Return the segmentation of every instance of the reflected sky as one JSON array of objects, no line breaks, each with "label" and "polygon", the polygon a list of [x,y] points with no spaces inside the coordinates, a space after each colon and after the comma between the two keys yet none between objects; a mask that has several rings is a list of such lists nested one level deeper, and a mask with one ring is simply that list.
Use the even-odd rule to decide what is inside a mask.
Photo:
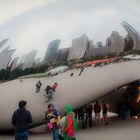
[{"label": "reflected sky", "polygon": [[0,23],[0,40],[5,38],[9,38],[7,45],[17,49],[15,56],[19,56],[20,55],[28,52],[34,49],[38,49],[38,56],[43,56],[47,46],[50,41],[54,39],[61,39],[60,47],[70,47],[72,39],[80,36],[85,32],[89,37],[95,44],[99,41],[103,41],[103,44],[105,44],[106,38],[110,35],[113,30],[117,30],[121,35],[125,36],[126,32],[120,24],[123,21],[125,21],[132,25],[139,33],[140,29],[140,0],[23,0],[25,1],[19,0],[12,0],[12,4],[10,0],[0,0],[0,6],[1,10],[0,15],[1,20]]}]

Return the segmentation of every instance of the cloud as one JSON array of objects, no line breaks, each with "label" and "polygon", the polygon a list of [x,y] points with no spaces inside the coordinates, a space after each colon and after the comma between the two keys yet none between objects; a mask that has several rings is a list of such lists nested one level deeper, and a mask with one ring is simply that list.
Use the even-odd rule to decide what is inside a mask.
[{"label": "cloud", "polygon": [[0,0],[0,10],[1,8],[0,17],[0,25],[4,24],[5,23],[13,18],[16,18],[14,17],[18,16],[23,13],[35,8],[39,6],[46,5],[52,3],[56,1],[59,1],[57,0]]}]

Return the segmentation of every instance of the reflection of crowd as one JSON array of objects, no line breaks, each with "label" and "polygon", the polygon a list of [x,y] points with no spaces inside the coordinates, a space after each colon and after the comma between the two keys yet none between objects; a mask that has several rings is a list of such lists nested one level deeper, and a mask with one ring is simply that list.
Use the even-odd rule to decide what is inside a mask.
[{"label": "reflection of crowd", "polygon": [[130,99],[129,98],[127,99],[123,102],[119,104],[119,115],[122,120],[130,120]]},{"label": "reflection of crowd", "polygon": [[94,106],[91,104],[85,106],[79,107],[81,108],[75,109],[75,111],[76,117],[79,122],[80,123],[82,128],[84,129],[85,128],[89,125],[90,129],[93,125],[93,111],[94,113],[94,124],[96,125],[100,125],[101,123],[101,112],[103,116],[103,121],[106,126],[108,123],[107,114],[107,110],[108,112],[107,106],[104,100],[101,105],[100,105],[98,101],[96,101],[96,104],[95,102]]}]

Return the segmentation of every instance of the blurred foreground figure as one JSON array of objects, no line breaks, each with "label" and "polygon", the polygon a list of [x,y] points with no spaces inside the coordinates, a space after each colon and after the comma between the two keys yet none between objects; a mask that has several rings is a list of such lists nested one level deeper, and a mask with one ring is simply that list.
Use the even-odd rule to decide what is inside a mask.
[{"label": "blurred foreground figure", "polygon": [[67,113],[66,116],[64,124],[64,140],[76,140],[74,132],[77,128],[77,125],[75,115],[73,111],[73,107],[71,105],[67,105],[66,108]]},{"label": "blurred foreground figure", "polygon": [[22,100],[22,101],[19,102],[19,109],[17,109],[14,113],[12,117],[12,123],[15,128],[15,140],[28,140],[28,134],[29,136],[28,127],[31,122],[32,124],[32,118],[31,114],[27,109],[26,111],[26,106],[27,102]]}]

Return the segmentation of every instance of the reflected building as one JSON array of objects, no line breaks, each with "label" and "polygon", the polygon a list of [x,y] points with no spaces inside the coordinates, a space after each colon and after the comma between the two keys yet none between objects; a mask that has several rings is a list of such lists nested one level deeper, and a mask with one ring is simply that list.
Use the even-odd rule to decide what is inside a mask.
[{"label": "reflected building", "polygon": [[10,65],[10,67],[11,71],[12,71],[17,68],[19,59],[21,57],[17,57],[13,59]]},{"label": "reflected building", "polygon": [[103,45],[101,41],[99,42],[97,42],[96,47],[96,48],[100,48],[104,46]]},{"label": "reflected building", "polygon": [[90,46],[87,50],[85,57],[88,58],[92,57],[101,56],[109,54],[109,48],[107,47],[102,46],[104,47],[100,47],[96,48],[95,46]]},{"label": "reflected building", "polygon": [[138,32],[130,25],[126,22],[122,22],[121,24],[125,29],[128,33],[127,37],[126,37],[125,42],[126,46],[125,44],[125,50],[140,50],[140,36]]},{"label": "reflected building", "polygon": [[7,43],[9,39],[5,39],[1,41],[0,44],[0,49]]},{"label": "reflected building", "polygon": [[34,67],[39,67],[41,64],[41,58],[36,58],[34,61]]},{"label": "reflected building", "polygon": [[107,39],[106,43],[106,47],[109,49],[110,53],[119,53],[124,51],[125,41],[122,35],[121,37],[117,31],[113,31],[109,38]]},{"label": "reflected building", "polygon": [[3,53],[7,52],[10,48],[10,46],[6,47],[0,52]]},{"label": "reflected building", "polygon": [[70,48],[63,48],[58,50],[57,59],[55,59],[59,62],[63,61],[67,61],[69,53]]},{"label": "reflected building", "polygon": [[21,56],[23,57],[21,57],[17,67],[20,69],[23,69],[24,60],[26,56],[25,54],[23,55]]},{"label": "reflected building", "polygon": [[46,51],[44,58],[43,63],[46,64],[55,60],[57,56],[59,46],[60,42],[60,40],[56,39],[58,40],[54,40],[50,42]]},{"label": "reflected building", "polygon": [[85,57],[85,55],[89,45],[89,40],[87,35],[85,34],[80,37],[73,40],[72,41],[72,47],[70,49],[69,53],[68,60],[80,59],[84,57]]},{"label": "reflected building", "polygon": [[33,67],[34,62],[37,52],[37,50],[34,50],[25,55],[24,59],[23,57],[24,61],[23,59],[23,64],[22,69],[29,68]]},{"label": "reflected building", "polygon": [[5,52],[0,53],[0,69],[7,69],[8,66],[11,60],[13,53],[14,55],[15,49],[10,49],[12,50],[3,51]]}]

